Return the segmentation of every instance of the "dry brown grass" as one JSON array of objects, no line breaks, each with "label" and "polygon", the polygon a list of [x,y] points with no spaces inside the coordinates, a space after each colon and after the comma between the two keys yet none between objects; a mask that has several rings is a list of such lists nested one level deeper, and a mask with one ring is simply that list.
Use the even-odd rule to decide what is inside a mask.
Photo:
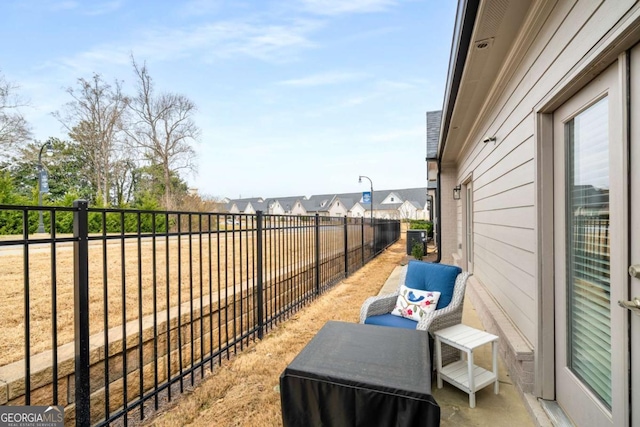
[{"label": "dry brown grass", "polygon": [[280,375],[285,368],[326,322],[330,320],[357,322],[361,304],[369,296],[377,294],[393,269],[405,260],[404,247],[404,232],[401,239],[376,258],[288,320],[280,324],[278,328],[252,347],[218,368],[191,393],[178,399],[173,407],[146,423],[147,426],[212,426],[281,426],[282,422],[278,387]]},{"label": "dry brown grass", "polygon": [[[90,334],[96,334],[104,329],[104,314],[106,305],[109,328],[122,324],[123,310],[127,321],[138,319],[141,310],[143,316],[153,312],[154,282],[157,311],[178,305],[178,291],[181,303],[199,297],[201,281],[203,286],[203,295],[209,295],[209,285],[214,294],[220,288],[222,301],[234,297],[223,289],[251,281],[253,272],[253,233],[243,231],[230,235],[212,236],[211,241],[205,235],[201,243],[195,236],[190,244],[184,237],[181,244],[181,277],[178,281],[178,239],[169,241],[169,274],[165,273],[167,244],[163,238],[157,240],[154,271],[153,247],[150,240],[143,241],[139,249],[135,239],[128,240],[123,248],[120,241],[110,241],[106,246],[106,258],[102,242],[91,243],[89,250],[89,262]],[[35,355],[52,347],[52,281],[56,287],[57,333],[57,345],[73,341],[74,292],[73,287],[73,249],[68,243],[55,247],[55,281],[52,277],[52,253],[50,245],[29,248],[29,284],[30,354]],[[25,323],[25,259],[21,247],[0,250],[0,284],[2,291],[0,304],[0,367],[24,357]],[[267,263],[264,268],[265,276],[272,270],[282,269],[282,260],[306,259],[313,249],[312,232],[306,231],[268,232],[264,240],[264,253],[268,260],[272,256],[280,260],[277,264]],[[327,233],[324,238],[342,242],[341,232]],[[209,263],[213,272],[209,278]],[[218,269],[221,273],[218,286]],[[105,257],[108,265],[102,264]],[[105,303],[105,282],[107,291]],[[168,276],[169,290],[166,285]]]}]

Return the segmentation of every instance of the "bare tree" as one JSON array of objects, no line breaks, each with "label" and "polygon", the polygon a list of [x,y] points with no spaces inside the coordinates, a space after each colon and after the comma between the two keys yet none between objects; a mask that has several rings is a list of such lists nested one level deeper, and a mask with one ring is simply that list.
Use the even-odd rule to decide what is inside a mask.
[{"label": "bare tree", "polygon": [[155,94],[153,82],[145,63],[140,66],[132,56],[132,63],[137,81],[137,92],[129,104],[132,115],[130,126],[127,131],[128,136],[137,148],[141,149],[153,165],[161,165],[163,173],[164,187],[163,206],[168,209],[175,207],[172,195],[172,175],[182,169],[195,170],[194,160],[195,154],[192,144],[199,138],[200,130],[192,119],[196,109],[195,104],[184,95],[169,93]]},{"label": "bare tree", "polygon": [[113,86],[103,81],[99,74],[94,74],[90,81],[80,77],[77,82],[78,88],[68,87],[67,92],[74,100],[65,105],[63,113],[57,112],[53,114],[68,131],[70,137],[81,145],[87,173],[90,181],[99,195],[105,203],[109,203],[113,168],[119,141],[119,134],[122,132],[128,99],[122,94],[121,83],[116,80]]},{"label": "bare tree", "polygon": [[18,87],[12,83],[6,80],[4,76],[0,73],[0,148],[7,150],[27,140],[32,136],[28,124],[19,109],[27,105],[26,102],[22,101],[16,94]]},{"label": "bare tree", "polygon": [[125,206],[133,201],[136,181],[137,169],[134,159],[124,157],[121,159],[117,159],[113,165],[113,194],[114,204],[117,206]]}]

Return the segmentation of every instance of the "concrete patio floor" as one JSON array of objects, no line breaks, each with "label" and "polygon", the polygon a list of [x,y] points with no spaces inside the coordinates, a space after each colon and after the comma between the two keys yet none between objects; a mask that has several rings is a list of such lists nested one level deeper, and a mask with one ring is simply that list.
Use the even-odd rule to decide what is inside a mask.
[{"label": "concrete patio floor", "polygon": [[[443,382],[443,388],[438,390],[435,378],[432,385],[433,395],[441,409],[441,427],[466,426],[489,426],[493,427],[506,426],[532,427],[536,425],[533,421],[520,395],[512,383],[502,360],[499,358],[498,362],[499,376],[499,394],[495,396],[492,384],[476,393],[476,408],[469,408],[469,395],[450,384]],[[465,298],[462,323],[477,329],[484,330],[482,325],[470,300]],[[486,345],[474,351],[474,360],[477,365],[490,370],[492,365],[491,360],[491,345]],[[397,289],[401,267],[397,267],[391,274],[378,294],[384,294],[393,292]]]}]

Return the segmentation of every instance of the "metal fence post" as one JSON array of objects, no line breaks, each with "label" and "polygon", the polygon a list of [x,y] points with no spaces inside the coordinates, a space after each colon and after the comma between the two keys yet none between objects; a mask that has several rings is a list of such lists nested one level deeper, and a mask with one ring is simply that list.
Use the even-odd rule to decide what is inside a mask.
[{"label": "metal fence post", "polygon": [[76,426],[90,426],[90,377],[89,354],[89,306],[88,283],[88,203],[83,200],[77,200],[73,202],[74,212],[73,228],[74,232],[74,327],[75,349],[75,406]]},{"label": "metal fence post", "polygon": [[258,338],[262,340],[264,332],[264,315],[263,274],[263,211],[256,211],[257,219],[256,254],[257,294],[257,312]]},{"label": "metal fence post", "polygon": [[348,247],[348,219],[346,215],[345,214],[344,221],[344,246],[345,250],[344,263],[344,267],[345,277],[347,277],[349,273],[348,266],[349,268],[348,258],[349,254]]},{"label": "metal fence post", "polygon": [[371,224],[372,228],[372,245],[373,257],[377,256],[377,237],[378,237],[376,232],[377,230],[377,226],[375,223],[373,217],[372,220]]},{"label": "metal fence post", "polygon": [[365,262],[365,240],[364,221],[364,217],[362,217],[361,220],[361,266],[364,266]]},{"label": "metal fence post", "polygon": [[319,219],[319,215],[317,212],[315,215],[315,247],[316,251],[315,258],[316,264],[315,279],[316,291],[316,295],[320,295],[320,238]]}]

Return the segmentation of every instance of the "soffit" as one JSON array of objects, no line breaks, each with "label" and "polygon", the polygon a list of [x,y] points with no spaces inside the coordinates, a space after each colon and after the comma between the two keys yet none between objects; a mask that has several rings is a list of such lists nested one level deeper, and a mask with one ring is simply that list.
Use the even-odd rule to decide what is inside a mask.
[{"label": "soffit", "polygon": [[533,0],[486,0],[481,2],[475,22],[468,54],[453,111],[442,157],[442,162],[453,163],[457,160],[480,113],[487,97],[507,58]]}]

